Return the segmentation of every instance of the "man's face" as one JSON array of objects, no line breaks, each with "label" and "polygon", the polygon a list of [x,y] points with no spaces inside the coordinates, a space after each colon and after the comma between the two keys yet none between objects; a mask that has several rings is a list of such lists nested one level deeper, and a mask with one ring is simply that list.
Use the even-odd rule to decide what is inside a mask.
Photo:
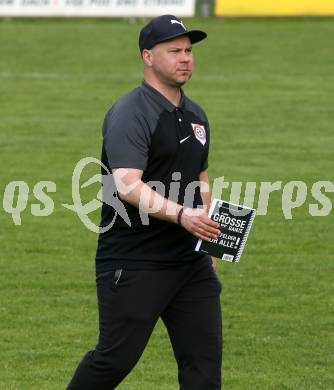
[{"label": "man's face", "polygon": [[170,86],[176,87],[180,87],[186,83],[191,78],[193,66],[192,46],[188,36],[182,36],[172,40],[155,45],[151,50],[152,56],[151,58],[152,62],[152,69],[160,81]]}]

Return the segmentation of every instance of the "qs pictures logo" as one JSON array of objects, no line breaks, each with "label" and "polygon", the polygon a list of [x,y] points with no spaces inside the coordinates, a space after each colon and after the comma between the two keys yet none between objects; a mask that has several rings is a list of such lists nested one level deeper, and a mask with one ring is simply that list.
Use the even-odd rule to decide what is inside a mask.
[{"label": "qs pictures logo", "polygon": [[[72,195],[73,205],[62,204],[62,206],[76,213],[84,225],[90,230],[96,233],[103,233],[109,230],[113,225],[118,214],[122,217],[125,222],[131,227],[131,224],[124,205],[117,196],[117,190],[111,173],[107,167],[98,159],[91,157],[85,157],[78,162],[74,169],[72,177]],[[104,202],[115,209],[115,214],[111,222],[107,226],[101,227],[97,226],[90,218],[89,215],[101,207],[103,202]],[[98,182],[102,185],[95,198],[87,203],[83,204],[80,193],[81,190],[87,187],[97,182]],[[98,164],[106,174],[97,174],[92,177],[80,185],[80,179],[84,169],[90,164]]]}]

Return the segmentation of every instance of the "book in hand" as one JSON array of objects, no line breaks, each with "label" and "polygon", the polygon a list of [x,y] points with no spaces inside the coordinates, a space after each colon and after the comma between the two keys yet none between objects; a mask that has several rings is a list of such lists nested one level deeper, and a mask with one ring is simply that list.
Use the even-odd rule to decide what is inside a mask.
[{"label": "book in hand", "polygon": [[256,212],[254,209],[242,205],[238,205],[219,199],[214,199],[211,204],[209,212],[209,217],[220,225],[220,233],[218,239],[210,239],[210,241],[198,240],[195,250],[200,252],[205,253],[217,258],[231,262],[238,262],[244,249]]}]

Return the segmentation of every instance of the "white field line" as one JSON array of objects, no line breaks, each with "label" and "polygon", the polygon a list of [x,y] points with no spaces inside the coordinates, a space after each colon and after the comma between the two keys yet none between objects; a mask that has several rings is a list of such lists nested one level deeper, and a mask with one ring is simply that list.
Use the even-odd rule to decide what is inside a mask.
[{"label": "white field line", "polygon": [[24,115],[26,116],[1,116],[1,120],[0,127],[5,123],[22,123],[20,122],[27,123],[35,122],[42,123],[40,122],[46,123],[44,122],[51,123],[57,123],[57,124],[61,123],[76,122],[80,119],[80,122],[85,123],[90,123],[95,124],[97,123],[96,119],[92,118],[85,118],[80,115],[80,117],[67,117],[61,118],[57,117],[53,117],[49,115],[43,116],[30,116]]},{"label": "white field line", "polygon": [[[18,79],[41,80],[70,80],[68,79],[77,80],[105,80],[109,79],[111,80],[130,79],[135,80],[140,79],[143,77],[142,73],[133,73],[129,74],[125,73],[91,74],[76,75],[76,74],[49,73],[39,72],[24,73],[10,72],[0,72],[0,78],[5,79]],[[213,74],[211,75],[196,75],[196,78],[200,80],[212,80],[216,81],[219,80],[230,79],[230,77],[227,77],[222,74]],[[257,79],[261,76],[257,76],[256,79]]]},{"label": "white field line", "polygon": [[103,74],[86,74],[82,75],[70,74],[52,73],[36,72],[27,73],[5,72],[0,72],[0,78],[5,79],[19,79],[42,80],[70,80],[68,79],[77,80],[103,80],[107,79],[118,80],[123,78],[129,79],[133,79],[135,80],[142,77],[142,74],[133,74],[135,73],[129,74],[122,74],[118,73],[118,74],[113,73],[107,74],[101,75]]},{"label": "white field line", "polygon": [[[222,81],[251,81],[264,80],[270,82],[275,82],[282,81],[294,84],[302,83],[303,84],[312,84],[315,82],[323,82],[327,83],[334,81],[334,75],[328,75],[324,76],[318,75],[309,75],[305,81],[305,75],[281,74],[267,75],[269,74],[236,74],[232,76],[228,76],[220,73],[218,74],[195,74],[195,79],[199,81],[213,82]],[[15,72],[0,72],[0,79],[35,80],[74,80],[83,81],[106,80],[120,80],[124,79],[137,81],[143,78],[143,73],[118,73],[96,74],[76,74],[36,72],[23,73]]]}]

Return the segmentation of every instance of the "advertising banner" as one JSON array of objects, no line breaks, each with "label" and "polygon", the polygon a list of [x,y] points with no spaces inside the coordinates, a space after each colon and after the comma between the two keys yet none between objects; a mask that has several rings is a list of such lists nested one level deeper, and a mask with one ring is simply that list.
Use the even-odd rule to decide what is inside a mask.
[{"label": "advertising banner", "polygon": [[308,16],[306,15],[315,16],[319,16],[334,15],[334,0],[254,0],[216,0],[215,7],[215,15],[220,16]]},{"label": "advertising banner", "polygon": [[193,16],[195,12],[195,0],[0,0],[0,17],[55,17],[60,16],[83,17],[144,17],[146,16],[151,17],[163,14],[172,14],[176,16]]}]

